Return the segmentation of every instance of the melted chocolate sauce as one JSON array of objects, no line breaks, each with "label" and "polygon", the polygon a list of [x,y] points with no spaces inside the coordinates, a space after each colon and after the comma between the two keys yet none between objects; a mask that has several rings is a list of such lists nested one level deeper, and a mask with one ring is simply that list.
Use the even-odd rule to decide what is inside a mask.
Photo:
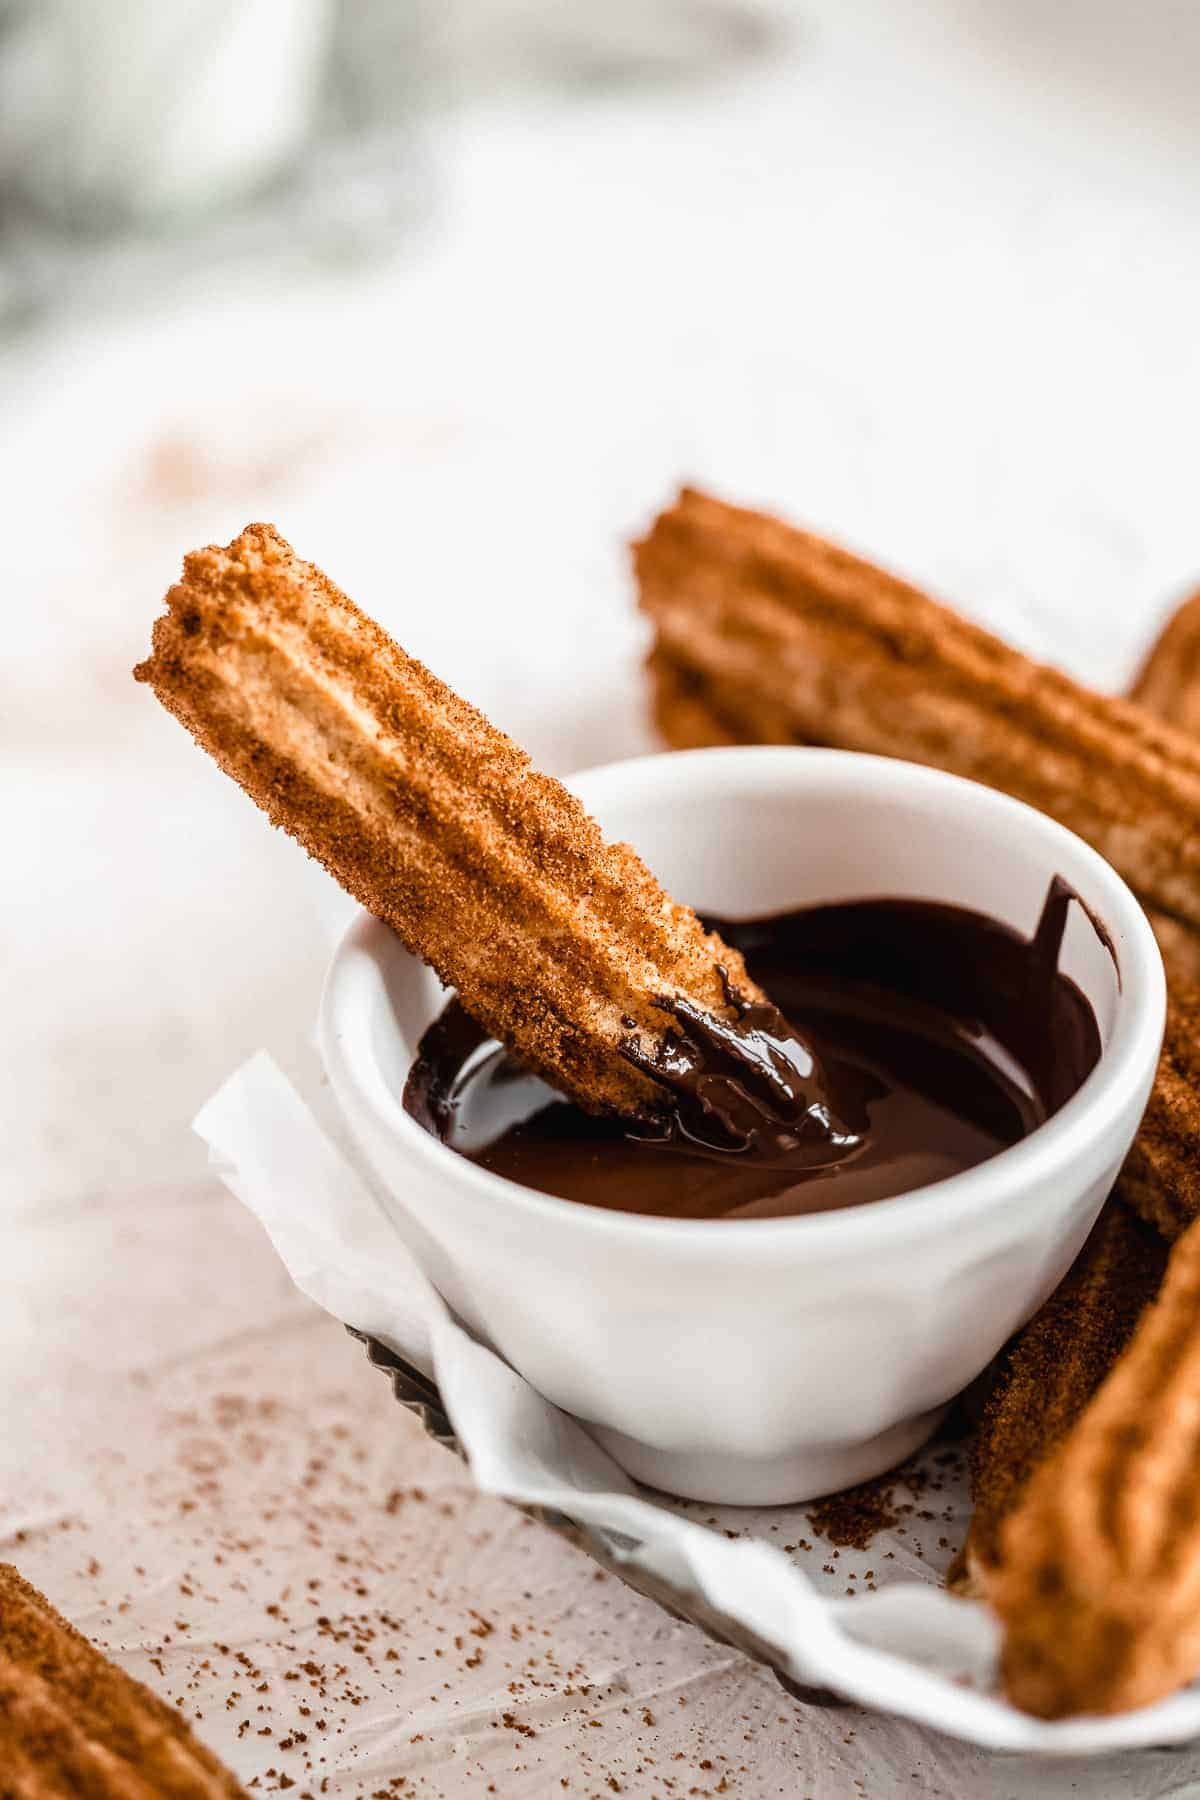
[{"label": "melted chocolate sauce", "polygon": [[405,1107],[424,1127],[460,1154],[520,1185],[590,1205],[654,1215],[696,1218],[774,1217],[854,1206],[915,1189],[974,1166],[1029,1134],[1075,1092],[1099,1059],[1101,1045],[1094,1010],[1057,964],[1073,890],[1056,878],[1031,940],[979,913],[923,901],[850,901],[748,922],[707,921],[744,954],[749,972],[778,1005],[749,1004],[729,990],[731,1020],[712,1019],[672,1004],[676,1027],[657,1056],[646,1055],[632,1035],[625,1053],[670,1091],[662,1116],[637,1124],[588,1116],[526,1071],[452,1000],[424,1035],[405,1089]]}]

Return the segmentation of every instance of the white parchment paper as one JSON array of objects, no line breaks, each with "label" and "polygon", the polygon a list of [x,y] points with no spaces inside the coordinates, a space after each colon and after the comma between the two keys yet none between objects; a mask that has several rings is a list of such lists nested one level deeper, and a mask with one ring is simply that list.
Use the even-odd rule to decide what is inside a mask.
[{"label": "white parchment paper", "polygon": [[1115,1718],[1042,1723],[1016,1711],[994,1691],[995,1630],[983,1606],[945,1594],[939,1579],[964,1530],[968,1504],[960,1469],[943,1455],[932,1485],[914,1489],[912,1501],[865,1551],[836,1550],[815,1531],[806,1508],[747,1509],[675,1506],[639,1491],[579,1423],[548,1403],[504,1362],[458,1326],[397,1235],[382,1207],[268,1056],[260,1053],[239,1069],[204,1107],[194,1123],[225,1183],[262,1223],[297,1287],[336,1318],[380,1339],[434,1378],[481,1491],[560,1511],[612,1538],[613,1548],[684,1593],[695,1593],[777,1649],[779,1665],[796,1680],[956,1735],[982,1747],[1068,1756],[1174,1743],[1200,1735],[1200,1683],[1156,1706]]}]

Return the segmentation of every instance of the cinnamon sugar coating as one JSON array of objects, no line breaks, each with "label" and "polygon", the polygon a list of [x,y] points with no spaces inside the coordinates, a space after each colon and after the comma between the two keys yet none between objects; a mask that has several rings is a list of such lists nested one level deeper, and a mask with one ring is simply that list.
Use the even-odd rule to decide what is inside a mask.
[{"label": "cinnamon sugar coating", "polygon": [[1122,1711],[1161,1699],[1200,1670],[1200,1229],[1198,1222],[1174,1245],[1160,1295],[1144,1314],[1131,1343],[1062,1445],[1036,1473],[1002,1533],[1002,1555],[990,1592],[1006,1632],[1001,1666],[1007,1691],[1017,1706],[1043,1717]]},{"label": "cinnamon sugar coating", "polygon": [[[647,660],[652,718],[662,738],[671,748],[684,749],[743,743],[781,743],[820,742],[819,736],[803,740],[795,736],[779,707],[758,708],[749,689],[699,674],[676,663],[662,646],[656,643]],[[1200,984],[1200,930],[1181,919],[1146,904],[1142,896],[1147,916],[1154,931],[1171,983]]]},{"label": "cinnamon sugar coating", "polygon": [[179,1713],[104,1657],[9,1565],[0,1563],[0,1794],[23,1800],[177,1800],[248,1800],[242,1786],[196,1738]]},{"label": "cinnamon sugar coating", "polygon": [[1123,1171],[1124,1190],[1131,1206],[1169,1239],[1177,1238],[1200,1214],[1200,988],[1173,983],[1170,990],[1163,1047],[1154,1087],[1136,1139]]},{"label": "cinnamon sugar coating", "polygon": [[692,911],[672,900],[628,845],[608,843],[577,799],[397,644],[268,525],[250,525],[231,545],[190,554],[154,628],[152,655],[134,671],[250,796],[458,992],[472,1015],[548,1081],[590,1111],[645,1112],[662,1098],[658,1087],[621,1055],[632,1034],[649,1054],[661,1044],[669,1022],[657,1004],[661,998],[683,998],[700,1011],[730,1016],[720,968],[747,998],[760,997],[738,954],[704,931]]},{"label": "cinnamon sugar coating", "polygon": [[774,520],[686,490],[634,550],[642,606],[654,623],[659,648],[682,670],[712,680],[766,714],[766,735],[903,757],[953,771],[1021,798],[1068,826],[1100,850],[1152,907],[1200,928],[1200,745],[1129,701],[1104,697],[1023,655],[902,581],[830,543]]},{"label": "cinnamon sugar coating", "polygon": [[1002,1528],[1036,1469],[1064,1441],[1128,1343],[1141,1315],[1160,1289],[1168,1251],[1159,1235],[1140,1221],[1125,1204],[1119,1188],[1107,1202],[1080,1255],[1062,1283],[998,1357],[971,1448],[972,1517],[964,1552],[965,1569],[971,1589],[986,1596],[1000,1564]]}]

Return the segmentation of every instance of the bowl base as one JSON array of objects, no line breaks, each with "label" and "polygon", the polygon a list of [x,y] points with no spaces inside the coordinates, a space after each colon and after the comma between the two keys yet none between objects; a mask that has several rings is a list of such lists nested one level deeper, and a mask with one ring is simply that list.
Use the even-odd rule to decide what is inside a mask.
[{"label": "bowl base", "polygon": [[895,1425],[865,1443],[813,1447],[783,1455],[759,1458],[657,1449],[612,1429],[590,1424],[589,1432],[626,1472],[639,1482],[681,1498],[717,1504],[752,1506],[786,1505],[812,1500],[880,1475],[899,1464],[934,1433],[949,1408],[941,1407]]}]

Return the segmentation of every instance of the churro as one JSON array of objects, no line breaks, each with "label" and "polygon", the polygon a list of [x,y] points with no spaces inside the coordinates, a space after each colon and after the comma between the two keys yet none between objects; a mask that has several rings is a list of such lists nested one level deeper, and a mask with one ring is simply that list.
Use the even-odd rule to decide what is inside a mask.
[{"label": "churro", "polygon": [[[745,743],[821,743],[819,733],[801,739],[793,731],[784,709],[777,705],[760,705],[750,688],[704,677],[678,663],[656,642],[646,661],[651,694],[651,715],[662,738],[673,749],[689,749]],[[1179,918],[1148,905],[1142,900],[1172,982],[1200,983],[1200,931]]]},{"label": "churro", "polygon": [[686,490],[634,550],[642,605],[655,624],[658,647],[677,666],[762,714],[770,741],[810,741],[924,762],[970,777],[1023,799],[1077,832],[1105,855],[1150,906],[1197,929],[1200,921],[1200,745],[1126,700],[1106,698],[1029,659],[925,595],[860,558],[778,522]]},{"label": "churro", "polygon": [[824,1089],[805,1047],[747,977],[742,958],[669,897],[629,846],[607,843],[578,800],[398,645],[267,525],[253,525],[226,549],[209,548],[190,555],[154,629],[152,656],[134,671],[250,796],[455,989],[471,1015],[533,1070],[589,1111],[644,1116],[689,1092],[733,1126],[716,1095],[717,1070],[732,1112],[744,1107],[747,1083],[789,1116],[815,1119],[814,1142],[832,1138]]},{"label": "churro", "polygon": [[196,1738],[179,1713],[104,1657],[10,1566],[0,1563],[0,1794],[19,1796],[21,1800],[68,1800],[85,1795],[92,1800],[245,1800],[245,1789]]},{"label": "churro", "polygon": [[1131,697],[1159,717],[1200,739],[1200,591],[1182,603],[1170,617],[1144,660],[1131,690]]},{"label": "churro", "polygon": [[1023,1709],[1051,1719],[1075,1712],[1118,1712],[1161,1698],[1200,1671],[1200,1256],[1199,1222],[1173,1248],[1161,1294],[1145,1313],[1129,1347],[1063,1444],[1036,1473],[1002,1532],[1002,1554],[989,1594],[1006,1629],[1002,1666],[1008,1694]]},{"label": "churro", "polygon": [[1129,1203],[1168,1239],[1176,1239],[1200,1214],[1200,989],[1175,984],[1169,997],[1164,1042],[1155,1083],[1137,1138],[1124,1167],[1123,1179]]},{"label": "churro", "polygon": [[750,741],[738,728],[719,720],[703,683],[691,677],[656,645],[647,658],[646,667],[650,685],[652,719],[660,735],[671,748],[680,750],[724,746]]},{"label": "churro", "polygon": [[1130,1340],[1141,1314],[1159,1290],[1167,1258],[1166,1245],[1124,1204],[1119,1187],[1107,1202],[1087,1242],[1065,1280],[997,1358],[971,1448],[972,1517],[961,1563],[970,1590],[987,1596],[1000,1563],[1002,1527],[1034,1472],[1066,1437]]}]

